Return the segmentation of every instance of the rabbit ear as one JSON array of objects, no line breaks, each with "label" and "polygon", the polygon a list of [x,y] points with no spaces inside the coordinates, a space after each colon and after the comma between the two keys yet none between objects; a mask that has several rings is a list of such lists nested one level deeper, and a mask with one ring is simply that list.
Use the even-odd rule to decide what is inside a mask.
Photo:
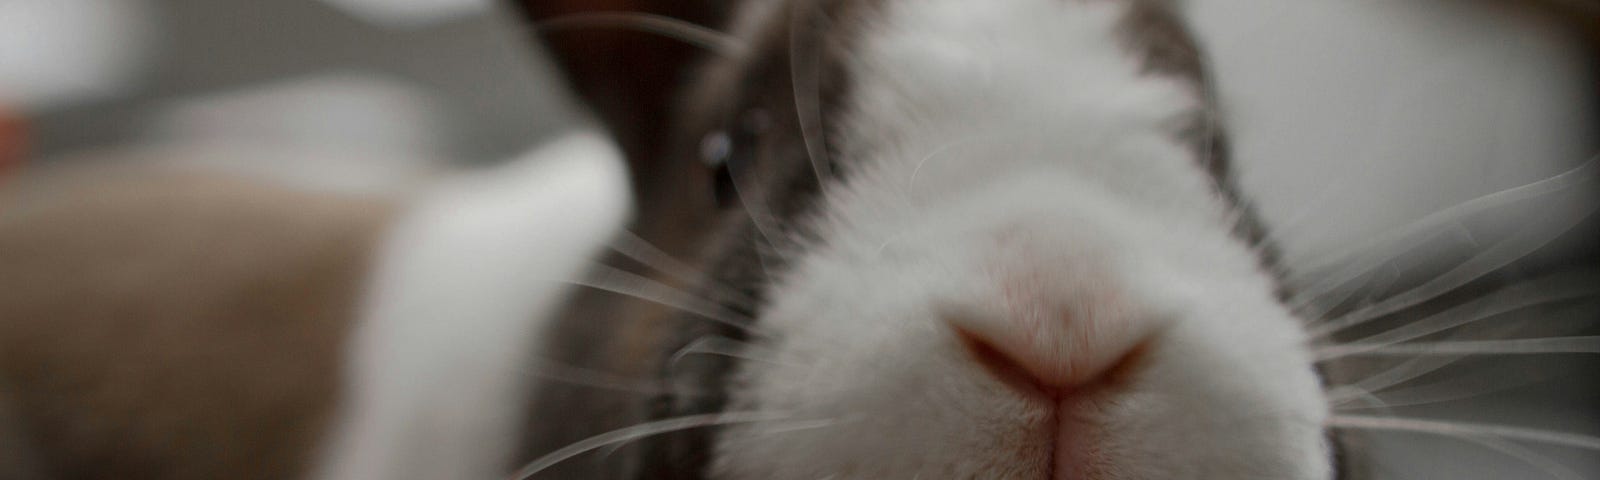
[{"label": "rabbit ear", "polygon": [[719,26],[732,6],[729,0],[512,0],[517,9],[531,24],[538,37],[543,40],[579,95],[589,104],[615,136],[629,158],[635,172],[648,171],[640,161],[659,156],[668,131],[674,100],[695,63],[710,52],[677,39],[641,29],[636,24],[647,19],[663,17],[704,26]]}]

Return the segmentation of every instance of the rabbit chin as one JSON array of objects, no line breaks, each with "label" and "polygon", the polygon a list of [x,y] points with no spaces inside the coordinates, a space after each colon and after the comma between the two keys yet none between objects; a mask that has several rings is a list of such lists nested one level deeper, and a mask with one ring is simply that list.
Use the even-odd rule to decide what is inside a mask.
[{"label": "rabbit chin", "polygon": [[[1300,324],[1273,295],[1274,282],[1250,246],[1232,235],[1230,208],[1211,177],[1170,132],[1174,120],[1198,108],[1194,92],[1175,81],[1144,75],[1115,33],[1126,2],[928,0],[887,2],[846,73],[852,86],[837,153],[848,174],[822,190],[808,227],[819,240],[791,253],[792,269],[771,286],[771,303],[759,318],[763,331],[730,386],[730,409],[781,412],[795,420],[739,425],[719,432],[711,476],[726,479],[904,478],[1326,479],[1332,474],[1322,426],[1327,410]],[[1044,364],[1045,378],[1053,364],[1107,365],[1137,345],[1138,359],[1112,383],[1062,374],[1069,387],[1040,396],[991,371],[962,343],[963,331],[994,336],[1016,331],[1045,355],[1018,363]]]}]

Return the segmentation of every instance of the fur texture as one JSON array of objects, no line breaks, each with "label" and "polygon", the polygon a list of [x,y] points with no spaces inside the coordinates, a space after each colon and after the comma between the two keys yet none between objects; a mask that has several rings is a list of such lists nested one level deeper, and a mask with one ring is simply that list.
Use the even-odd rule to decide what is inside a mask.
[{"label": "fur texture", "polygon": [[[890,2],[851,65],[855,94],[843,121],[840,155],[850,158],[851,178],[824,189],[814,228],[819,239],[793,252],[793,270],[772,288],[773,303],[759,322],[773,337],[752,347],[776,358],[744,364],[732,388],[733,410],[775,410],[832,423],[822,428],[776,432],[761,425],[732,427],[719,441],[715,477],[726,478],[892,477],[1322,479],[1331,475],[1321,426],[1327,410],[1297,322],[1273,296],[1274,283],[1249,247],[1232,236],[1225,200],[1189,152],[1174,140],[1173,126],[1199,106],[1198,93],[1166,78],[1147,76],[1116,36],[1127,3],[1020,0],[979,6],[954,1]],[[1123,387],[1054,405],[1031,402],[982,370],[963,351],[951,325],[978,331],[1034,331],[1040,349],[1094,364],[1136,339],[1150,344],[1144,364]],[[1043,329],[1028,322],[1065,320],[1079,324]]]}]

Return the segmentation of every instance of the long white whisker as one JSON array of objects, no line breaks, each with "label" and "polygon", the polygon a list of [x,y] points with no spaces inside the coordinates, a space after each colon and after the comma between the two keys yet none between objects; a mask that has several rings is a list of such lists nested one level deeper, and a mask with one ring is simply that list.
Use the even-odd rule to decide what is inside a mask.
[{"label": "long white whisker", "polygon": [[629,442],[652,436],[684,430],[697,428],[735,424],[780,421],[793,418],[791,414],[779,412],[761,411],[745,411],[685,416],[649,422],[604,433],[579,441],[543,456],[526,465],[509,478],[526,480],[546,469],[581,454],[615,444]]},{"label": "long white whisker", "polygon": [[1523,446],[1510,442],[1490,437],[1474,436],[1463,436],[1458,439],[1468,442],[1475,443],[1521,461],[1548,474],[1558,480],[1584,480],[1585,477],[1563,464],[1557,461]]},{"label": "long white whisker", "polygon": [[[1389,402],[1381,398],[1377,394],[1355,386],[1345,386],[1333,391],[1327,396],[1335,411],[1362,409],[1380,409],[1388,411],[1391,406]],[[1344,405],[1354,402],[1359,405],[1351,406]],[[1337,392],[1337,397],[1332,393]]]},{"label": "long white whisker", "polygon": [[1523,257],[1554,240],[1558,236],[1577,225],[1579,220],[1600,209],[1600,201],[1584,206],[1574,215],[1549,214],[1538,219],[1540,223],[1556,221],[1561,223],[1553,228],[1537,229],[1529,233],[1504,240],[1488,248],[1447,272],[1416,287],[1369,306],[1314,327],[1308,332],[1315,338],[1405,309],[1436,297],[1468,283]]},{"label": "long white whisker", "polygon": [[956,146],[962,143],[961,141],[952,141],[941,146],[931,151],[919,160],[915,165],[909,177],[906,190],[909,192],[914,191],[917,178],[926,164],[934,158]]},{"label": "long white whisker", "polygon": [[[1330,392],[1330,399],[1345,400],[1337,393],[1346,387],[1357,387],[1365,391],[1380,392],[1443,369],[1463,359],[1471,357],[1465,354],[1437,354],[1435,355],[1402,355],[1403,361],[1378,373],[1370,375],[1351,385],[1333,388]],[[1581,306],[1560,312],[1563,316],[1570,312],[1575,313],[1571,318],[1578,322],[1564,322],[1566,317],[1545,317],[1540,321],[1541,331],[1545,331],[1547,335],[1565,335],[1574,327],[1582,328],[1588,324],[1587,320],[1592,319],[1593,305],[1586,304]],[[1525,326],[1525,322],[1497,322],[1491,328],[1476,332],[1477,335],[1487,335],[1482,338],[1505,338],[1510,332],[1521,329]],[[1546,326],[1560,326],[1562,331],[1550,331]]]},{"label": "long white whisker", "polygon": [[[1499,371],[1489,372],[1476,371],[1471,374],[1478,380],[1457,378],[1415,387],[1393,390],[1377,394],[1367,393],[1382,402],[1384,408],[1424,405],[1442,403],[1485,395],[1529,385],[1546,380],[1550,375],[1540,371],[1529,372],[1525,369],[1503,368]],[[1375,408],[1369,405],[1351,403],[1358,399],[1356,389],[1352,389],[1335,402],[1335,410],[1361,410]]]},{"label": "long white whisker", "polygon": [[558,381],[564,383],[589,387],[653,395],[664,393],[669,390],[658,381],[644,381],[590,369],[583,368],[547,360],[540,360],[534,366],[535,370],[526,372],[543,379]]},{"label": "long white whisker", "polygon": [[[1303,223],[1313,216],[1309,215],[1333,198],[1335,192],[1342,193],[1345,187],[1341,181],[1329,181],[1315,194],[1311,196],[1310,200],[1303,202],[1297,210],[1282,221],[1273,226],[1264,243],[1272,243],[1285,238],[1286,234],[1303,227]],[[1344,177],[1351,176],[1345,173]]]},{"label": "long white whisker", "polygon": [[1367,377],[1351,385],[1337,386],[1330,389],[1327,395],[1330,401],[1336,404],[1346,403],[1360,393],[1373,392],[1380,392],[1446,367],[1465,357],[1422,356],[1409,359],[1393,367]]},{"label": "long white whisker", "polygon": [[916,162],[908,179],[905,192],[914,192],[917,180],[924,167],[932,160],[946,153],[955,148],[972,144],[973,142],[994,140],[1002,135],[974,135],[949,141],[931,150]]},{"label": "long white whisker", "polygon": [[[1303,301],[1305,297],[1315,297],[1325,294],[1327,290],[1343,284],[1390,260],[1387,255],[1369,255],[1364,257],[1359,253],[1376,251],[1391,252],[1404,249],[1397,246],[1425,239],[1440,228],[1450,225],[1462,219],[1521,201],[1567,190],[1593,181],[1600,170],[1600,156],[1595,156],[1579,167],[1543,180],[1485,195],[1430,214],[1393,234],[1383,236],[1326,256],[1321,260],[1303,262],[1304,267],[1296,269],[1305,273],[1296,275],[1287,282],[1292,285],[1305,285],[1307,275],[1317,275],[1323,278],[1317,284],[1301,289],[1295,300]],[[1332,274],[1321,273],[1333,270]]]},{"label": "long white whisker", "polygon": [[742,342],[725,337],[710,335],[694,340],[673,354],[668,363],[670,369],[688,355],[701,354],[717,355],[745,360],[782,365],[789,365],[770,358],[765,358],[753,355],[749,352],[754,346],[746,342]]},{"label": "long white whisker", "polygon": [[1372,394],[1356,386],[1337,386],[1333,387],[1329,387],[1324,394],[1325,398],[1335,411],[1350,409],[1358,409],[1362,408],[1361,406],[1349,407],[1348,404],[1371,397]]},{"label": "long white whisker", "polygon": [[1579,434],[1510,426],[1424,419],[1335,414],[1328,418],[1326,425],[1331,428],[1394,431],[1432,434],[1456,437],[1489,437],[1589,450],[1600,451],[1600,437]]},{"label": "long white whisker", "polygon": [[[782,232],[768,206],[762,198],[754,192],[747,191],[747,187],[751,184],[746,181],[754,179],[747,175],[755,173],[738,166],[742,162],[732,162],[727,165],[732,187],[736,197],[750,219],[757,233],[761,238],[772,254],[779,254],[778,246],[774,241],[773,232]],[[767,255],[769,251],[763,251],[758,248],[756,252],[763,270],[771,277],[772,272],[767,261]]]},{"label": "long white whisker", "polygon": [[[1298,288],[1287,302],[1291,309],[1310,321],[1326,321],[1326,313],[1356,292],[1365,291],[1376,291],[1362,279],[1374,276],[1373,270],[1382,268],[1394,273],[1394,279],[1398,279],[1400,272],[1416,264],[1428,262],[1430,258],[1414,253],[1424,249],[1429,254],[1436,255],[1460,250],[1442,248],[1422,248],[1426,246],[1443,245],[1445,240],[1452,240],[1466,233],[1463,228],[1444,228],[1428,236],[1419,236],[1414,244],[1405,249],[1388,252],[1372,252],[1367,259],[1353,259],[1346,265],[1346,269],[1328,274],[1316,284]],[[1311,311],[1310,306],[1322,305],[1320,311]],[[1480,251],[1481,247],[1476,246],[1465,251],[1472,252]],[[1300,280],[1294,280],[1288,285],[1300,285]],[[1469,239],[1469,243],[1476,245],[1476,240]]]},{"label": "long white whisker", "polygon": [[1561,273],[1507,287],[1490,294],[1394,329],[1351,342],[1378,346],[1392,344],[1417,338],[1473,323],[1517,310],[1541,304],[1586,298],[1600,295],[1600,274],[1588,270],[1574,273]]},{"label": "long white whisker", "polygon": [[1464,218],[1526,200],[1563,191],[1592,182],[1600,175],[1600,155],[1595,155],[1579,166],[1545,179],[1480,196],[1424,216],[1392,234],[1372,239],[1336,252],[1323,255],[1318,259],[1305,262],[1307,271],[1322,271],[1347,262],[1352,257],[1381,245],[1398,243],[1452,224]]},{"label": "long white whisker", "polygon": [[805,430],[810,430],[824,428],[846,422],[844,420],[834,419],[820,419],[816,420],[798,420],[782,422],[778,426],[762,429],[748,435],[754,437],[775,435]]},{"label": "long white whisker", "polygon": [[[1578,480],[1583,477],[1576,475],[1563,464],[1519,445],[1496,438],[1481,436],[1458,436],[1460,440],[1477,444],[1515,458],[1543,471],[1560,480]],[[1341,411],[1364,409],[1381,409],[1387,416],[1368,418],[1393,418],[1392,407],[1411,405],[1433,402],[1421,402],[1405,403],[1405,401],[1396,402],[1386,395],[1381,398],[1369,392],[1355,390],[1347,401],[1358,401],[1362,404],[1337,408]]]},{"label": "long white whisker", "polygon": [[755,301],[749,294],[710,279],[697,269],[675,258],[644,239],[631,232],[623,231],[610,244],[611,249],[629,258],[649,266],[678,280],[690,284],[705,281],[714,292],[735,301],[754,305]]},{"label": "long white whisker", "polygon": [[590,268],[589,275],[570,281],[574,284],[629,296],[671,307],[731,326],[753,333],[759,334],[748,317],[726,309],[719,305],[686,295],[672,288],[645,277],[612,267],[601,265],[595,265]]},{"label": "long white whisker", "polygon": [[1567,337],[1472,341],[1455,341],[1381,345],[1351,344],[1325,347],[1317,349],[1315,354],[1319,362],[1341,357],[1358,355],[1363,356],[1482,355],[1517,355],[1583,353],[1600,353],[1600,336],[1585,336],[1581,337]]},{"label": "long white whisker", "polygon": [[1382,266],[1383,271],[1374,274],[1383,276],[1341,289],[1338,293],[1331,293],[1315,299],[1308,299],[1303,302],[1291,302],[1290,308],[1298,317],[1311,322],[1322,320],[1330,311],[1347,302],[1358,294],[1364,291],[1369,292],[1359,305],[1359,308],[1365,308],[1375,302],[1373,295],[1390,287],[1402,276],[1394,264]]},{"label": "long white whisker", "polygon": [[671,17],[637,12],[585,12],[558,16],[535,24],[535,29],[546,32],[588,28],[618,28],[635,30],[655,34],[674,39],[726,56],[737,56],[745,54],[749,48],[740,40],[723,32]]},{"label": "long white whisker", "polygon": [[[811,3],[797,2],[791,7],[790,44],[790,64],[791,86],[802,139],[808,158],[819,183],[825,188],[832,173],[828,158],[821,115],[821,51],[814,49],[803,49],[801,39],[802,23],[818,17],[815,11],[802,9],[811,7]],[[810,64],[802,66],[802,61]]]}]

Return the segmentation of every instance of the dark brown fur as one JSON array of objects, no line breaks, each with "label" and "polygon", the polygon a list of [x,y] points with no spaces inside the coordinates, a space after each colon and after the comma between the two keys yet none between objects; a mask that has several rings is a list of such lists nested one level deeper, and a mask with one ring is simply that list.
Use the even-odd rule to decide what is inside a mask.
[{"label": "dark brown fur", "polygon": [[[686,285],[663,278],[657,279],[718,301],[733,312],[755,315],[769,275],[782,271],[782,258],[767,254],[765,265],[756,259],[770,248],[756,231],[744,207],[770,212],[778,224],[790,225],[808,210],[819,184],[805,155],[791,78],[791,46],[810,54],[819,75],[822,123],[844,97],[841,63],[854,36],[840,26],[855,26],[874,2],[826,1],[798,2],[799,19],[783,15],[749,46],[749,54],[737,58],[691,57],[683,68],[704,68],[692,81],[653,86],[643,95],[662,95],[665,103],[676,106],[667,123],[613,126],[615,131],[644,129],[644,136],[661,140],[647,158],[635,158],[629,162],[655,172],[637,192],[642,215],[630,230],[678,258],[690,260],[709,275],[708,283],[740,290],[741,296],[756,298],[756,305],[721,294],[704,285]],[[721,408],[720,384],[730,365],[723,358],[691,357],[670,369],[664,360],[690,341],[710,335],[741,339],[742,331],[658,306],[604,292],[581,292],[548,333],[546,350],[554,360],[636,378],[658,378],[662,384],[680,384],[703,394],[652,396],[547,382],[540,385],[533,418],[583,418],[582,422],[535,422],[526,452],[533,457],[601,432],[669,416],[716,411]],[[663,436],[629,446],[609,456],[596,455],[562,464],[540,478],[699,478],[709,450],[707,430]],[[701,138],[720,129],[736,137],[732,173],[746,205],[719,208],[713,194],[716,172],[698,157]],[[594,47],[556,43],[558,59],[580,54]],[[605,262],[652,276],[643,266],[614,254]],[[769,122],[761,132],[746,131],[751,112],[760,112]],[[607,113],[607,103],[595,104],[604,119],[625,118],[627,113]],[[787,235],[804,235],[800,228],[771,233],[781,243]],[[576,81],[611,82],[587,77],[582,70],[572,72]],[[826,22],[828,29],[817,23],[800,23],[799,37],[790,37],[795,22]],[[660,38],[638,38],[645,43],[671,42]],[[650,5],[636,5],[639,11],[659,11]],[[711,14],[696,14],[689,18],[719,18]]]},{"label": "dark brown fur", "polygon": [[[1203,102],[1202,106],[1175,128],[1176,136],[1190,148],[1199,164],[1204,167],[1216,183],[1218,190],[1239,214],[1233,231],[1236,237],[1257,248],[1262,267],[1277,274],[1281,273],[1279,254],[1276,247],[1268,242],[1265,228],[1247,198],[1239,193],[1231,167],[1230,143],[1223,119],[1223,108],[1218,100],[1206,57],[1189,28],[1167,4],[1166,0],[1140,0],[1132,3],[1132,9],[1122,25],[1125,40],[1133,51],[1142,56],[1146,72],[1153,75],[1178,77],[1193,85]],[[1280,287],[1279,296],[1286,299],[1288,293]]]}]

